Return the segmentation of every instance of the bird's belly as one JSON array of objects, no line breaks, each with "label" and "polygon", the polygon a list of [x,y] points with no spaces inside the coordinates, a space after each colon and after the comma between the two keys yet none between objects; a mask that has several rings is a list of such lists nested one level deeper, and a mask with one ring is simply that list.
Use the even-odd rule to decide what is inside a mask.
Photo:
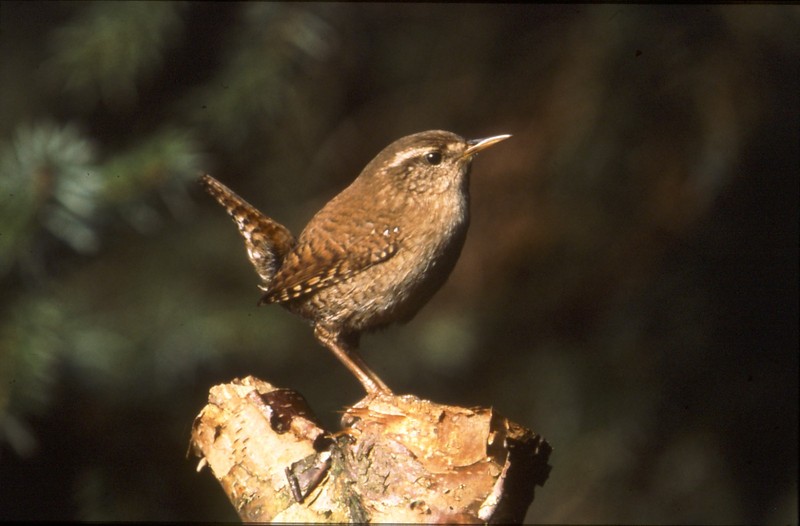
[{"label": "bird's belly", "polygon": [[308,297],[298,299],[286,306],[291,310],[312,321],[340,328],[344,332],[357,332],[374,330],[395,322],[407,322],[421,309],[444,283],[454,267],[463,245],[464,235],[447,236],[447,242],[429,244],[416,250],[409,248],[402,249],[391,259],[368,268],[343,281],[321,290]]}]

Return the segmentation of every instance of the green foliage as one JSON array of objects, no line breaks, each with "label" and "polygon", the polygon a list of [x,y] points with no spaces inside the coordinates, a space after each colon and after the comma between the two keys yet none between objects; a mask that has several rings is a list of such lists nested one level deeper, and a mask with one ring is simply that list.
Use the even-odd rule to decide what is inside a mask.
[{"label": "green foliage", "polygon": [[95,215],[99,185],[94,148],[88,139],[80,135],[75,126],[59,127],[52,123],[30,127],[22,124],[13,142],[0,153],[0,176],[4,189],[0,196],[1,219],[4,228],[0,243],[0,273],[8,272],[17,259],[29,257],[37,230],[47,230],[77,251],[89,252],[97,248],[97,239],[90,224]]},{"label": "green foliage", "polygon": [[[25,430],[25,414],[45,411],[60,367],[71,363],[88,378],[103,378],[126,369],[113,359],[124,348],[132,348],[126,335],[101,326],[87,327],[77,311],[74,291],[64,301],[52,293],[64,283],[56,276],[55,267],[83,257],[103,257],[103,247],[119,235],[126,224],[143,233],[155,231],[165,214],[186,218],[191,207],[186,182],[196,177],[204,164],[201,144],[178,123],[168,124],[151,133],[113,144],[90,138],[77,119],[61,125],[50,120],[18,123],[14,136],[0,149],[0,277],[5,289],[0,326],[0,421],[5,423],[6,436],[17,453],[31,452],[36,438]],[[114,114],[136,103],[136,85],[159,70],[167,43],[175,39],[183,7],[174,3],[86,3],[70,23],[55,29],[50,36],[52,54],[45,60],[47,77],[69,97],[65,102],[93,106],[100,102]]]},{"label": "green foliage", "polygon": [[[56,366],[65,349],[63,334],[65,314],[62,307],[50,298],[32,297],[15,302],[4,318],[4,322],[0,328],[0,346],[4,351],[0,356],[0,385],[4,386],[0,394],[0,415],[5,416],[6,412],[12,409],[18,414],[41,413],[47,408],[56,376]],[[31,443],[13,443],[20,451],[28,451],[33,447]]]},{"label": "green foliage", "polygon": [[330,16],[328,9],[310,8],[301,4],[277,4],[266,2],[256,2],[245,5],[239,16],[242,24],[223,53],[222,64],[215,72],[211,80],[198,88],[184,103],[189,119],[222,145],[234,152],[253,144],[246,139],[267,132],[281,133],[292,132],[291,127],[303,123],[313,123],[317,117],[305,114],[303,95],[303,84],[308,81],[314,67],[322,64],[329,56],[335,44],[335,33],[327,20]]},{"label": "green foliage", "polygon": [[124,2],[95,2],[83,6],[71,22],[55,30],[51,38],[52,55],[46,63],[53,78],[70,96],[87,105],[92,105],[102,102],[109,108],[130,106],[137,101],[137,84],[153,77],[162,65],[164,55],[179,35],[182,27],[181,12],[185,10],[186,4],[171,2]]},{"label": "green foliage", "polygon": [[173,216],[186,218],[191,205],[187,191],[187,184],[196,178],[205,161],[198,142],[190,133],[183,129],[163,129],[146,138],[140,143],[116,155],[101,166],[104,182],[102,190],[104,200],[138,230],[145,232],[158,226],[161,214],[155,209],[152,199],[143,199],[142,196],[159,197]]}]

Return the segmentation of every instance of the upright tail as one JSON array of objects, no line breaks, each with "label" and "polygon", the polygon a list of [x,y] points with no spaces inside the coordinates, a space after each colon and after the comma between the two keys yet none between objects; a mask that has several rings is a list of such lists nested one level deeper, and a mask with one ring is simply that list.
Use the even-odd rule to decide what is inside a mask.
[{"label": "upright tail", "polygon": [[286,227],[266,216],[212,176],[206,174],[201,177],[199,182],[203,188],[223,206],[236,224],[244,240],[248,257],[263,282],[262,288],[268,287],[286,255],[295,246],[295,238]]}]

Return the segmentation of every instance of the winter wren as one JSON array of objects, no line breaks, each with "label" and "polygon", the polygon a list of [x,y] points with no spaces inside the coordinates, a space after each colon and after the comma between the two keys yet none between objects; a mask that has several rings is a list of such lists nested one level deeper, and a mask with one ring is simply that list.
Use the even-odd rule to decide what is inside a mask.
[{"label": "winter wren", "polygon": [[380,152],[348,187],[324,206],[311,220],[297,240],[285,227],[264,215],[210,175],[201,177],[202,186],[229,212],[244,238],[248,256],[262,282],[263,293],[259,304],[277,303],[312,322],[316,339],[334,353],[360,381],[368,393],[392,393],[384,382],[366,365],[357,352],[360,334],[397,322],[409,321],[444,283],[454,266],[463,246],[469,222],[469,174],[471,162],[476,153],[509,137],[502,135],[476,140],[468,140],[447,131],[426,131],[399,139]]}]

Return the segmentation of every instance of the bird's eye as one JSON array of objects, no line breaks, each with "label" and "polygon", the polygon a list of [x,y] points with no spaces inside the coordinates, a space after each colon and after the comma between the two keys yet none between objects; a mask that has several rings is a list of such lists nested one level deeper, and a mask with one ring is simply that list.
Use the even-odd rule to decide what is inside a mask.
[{"label": "bird's eye", "polygon": [[440,164],[442,160],[442,156],[441,152],[433,151],[425,154],[425,159],[428,164],[432,165],[436,165]]}]

